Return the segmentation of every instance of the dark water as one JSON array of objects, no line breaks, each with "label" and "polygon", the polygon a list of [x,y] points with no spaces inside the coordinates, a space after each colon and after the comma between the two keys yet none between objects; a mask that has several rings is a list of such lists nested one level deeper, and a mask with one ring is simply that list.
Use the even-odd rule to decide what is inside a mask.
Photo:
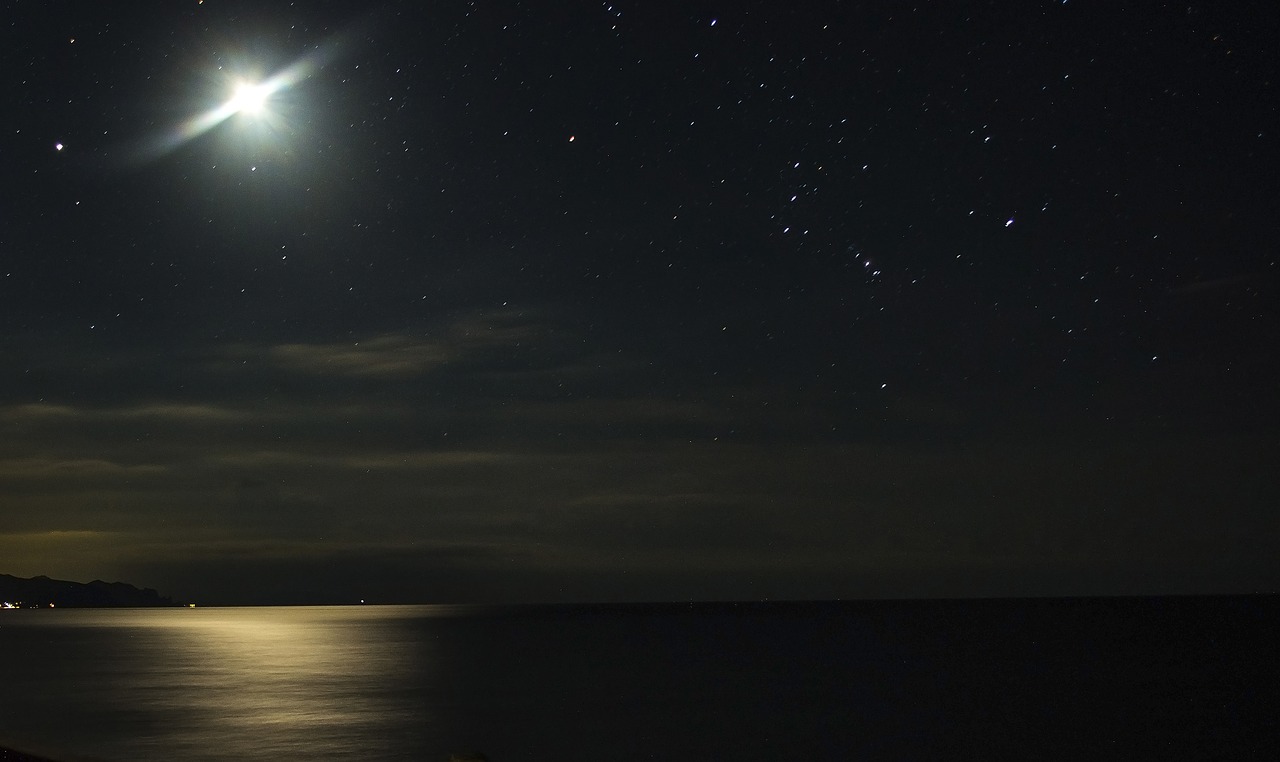
[{"label": "dark water", "polygon": [[1046,758],[1124,757],[1269,758],[1276,737],[1280,674],[1275,655],[1280,603],[1275,597],[1236,598],[519,608],[387,607],[0,611],[0,742],[66,759],[447,759],[451,752],[482,750],[492,760],[811,760],[1002,756]]}]

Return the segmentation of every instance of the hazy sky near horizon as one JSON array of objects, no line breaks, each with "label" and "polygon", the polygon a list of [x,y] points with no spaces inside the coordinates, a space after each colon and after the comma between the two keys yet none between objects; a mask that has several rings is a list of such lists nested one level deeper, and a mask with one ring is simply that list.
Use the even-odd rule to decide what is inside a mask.
[{"label": "hazy sky near horizon", "polygon": [[[0,573],[125,580],[181,598],[217,602],[649,600],[1275,591],[1280,581],[1277,236],[1280,231],[1279,17],[1270,3],[882,3],[180,2],[80,2],[11,2],[0,22],[6,117],[0,137],[0,433]],[[240,82],[268,83],[261,109],[224,107]]]}]

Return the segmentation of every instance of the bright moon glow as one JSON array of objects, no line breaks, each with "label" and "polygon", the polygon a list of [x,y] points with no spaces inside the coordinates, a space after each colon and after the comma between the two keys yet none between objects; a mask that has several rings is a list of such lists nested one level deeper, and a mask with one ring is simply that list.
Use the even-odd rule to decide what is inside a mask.
[{"label": "bright moon glow", "polygon": [[272,93],[272,89],[267,84],[240,82],[236,87],[227,105],[235,113],[244,113],[250,115],[256,115],[263,112]]},{"label": "bright moon glow", "polygon": [[[283,134],[290,130],[290,114],[297,111],[297,103],[291,103],[287,91],[309,77],[337,55],[340,48],[336,40],[324,45],[318,45],[309,53],[285,68],[264,79],[231,78],[218,76],[222,99],[205,111],[191,116],[167,134],[143,147],[141,155],[153,157],[163,155],[200,136],[238,115],[242,115],[245,129],[251,130],[260,137]],[[253,70],[252,65],[230,67],[244,71]],[[284,97],[276,98],[284,92]]]},{"label": "bright moon glow", "polygon": [[147,148],[145,152],[153,156],[165,154],[209,131],[238,114],[252,121],[255,130],[268,134],[277,134],[287,128],[287,115],[279,112],[274,101],[277,94],[290,88],[311,74],[333,55],[331,50],[317,50],[270,77],[259,81],[240,79],[223,82],[224,99],[217,105],[186,120],[171,133]]},{"label": "bright moon glow", "polygon": [[310,67],[305,60],[269,79],[259,82],[240,80],[231,87],[229,96],[220,105],[189,120],[180,127],[177,133],[159,147],[159,152],[164,153],[204,133],[234,116],[242,114],[264,124],[280,121],[270,107],[271,98],[279,91],[291,85],[306,75]]}]

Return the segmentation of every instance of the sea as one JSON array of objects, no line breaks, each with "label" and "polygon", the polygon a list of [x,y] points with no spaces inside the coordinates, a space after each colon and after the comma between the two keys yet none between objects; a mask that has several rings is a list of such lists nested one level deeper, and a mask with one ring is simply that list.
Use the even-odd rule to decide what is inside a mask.
[{"label": "sea", "polygon": [[35,610],[0,611],[0,745],[57,760],[438,760],[477,752],[492,762],[535,760],[706,760],[1278,758],[1280,599],[1275,596],[552,606],[394,606]]}]

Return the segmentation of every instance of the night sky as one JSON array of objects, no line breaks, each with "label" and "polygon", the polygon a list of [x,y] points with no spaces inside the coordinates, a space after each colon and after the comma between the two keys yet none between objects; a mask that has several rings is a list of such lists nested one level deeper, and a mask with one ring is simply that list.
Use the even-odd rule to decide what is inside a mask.
[{"label": "night sky", "polygon": [[1275,592],[1280,585],[1280,298],[1280,22],[1272,2],[949,2],[328,2],[8,0],[0,17],[0,325],[0,573],[123,580],[198,602],[587,601]]}]

